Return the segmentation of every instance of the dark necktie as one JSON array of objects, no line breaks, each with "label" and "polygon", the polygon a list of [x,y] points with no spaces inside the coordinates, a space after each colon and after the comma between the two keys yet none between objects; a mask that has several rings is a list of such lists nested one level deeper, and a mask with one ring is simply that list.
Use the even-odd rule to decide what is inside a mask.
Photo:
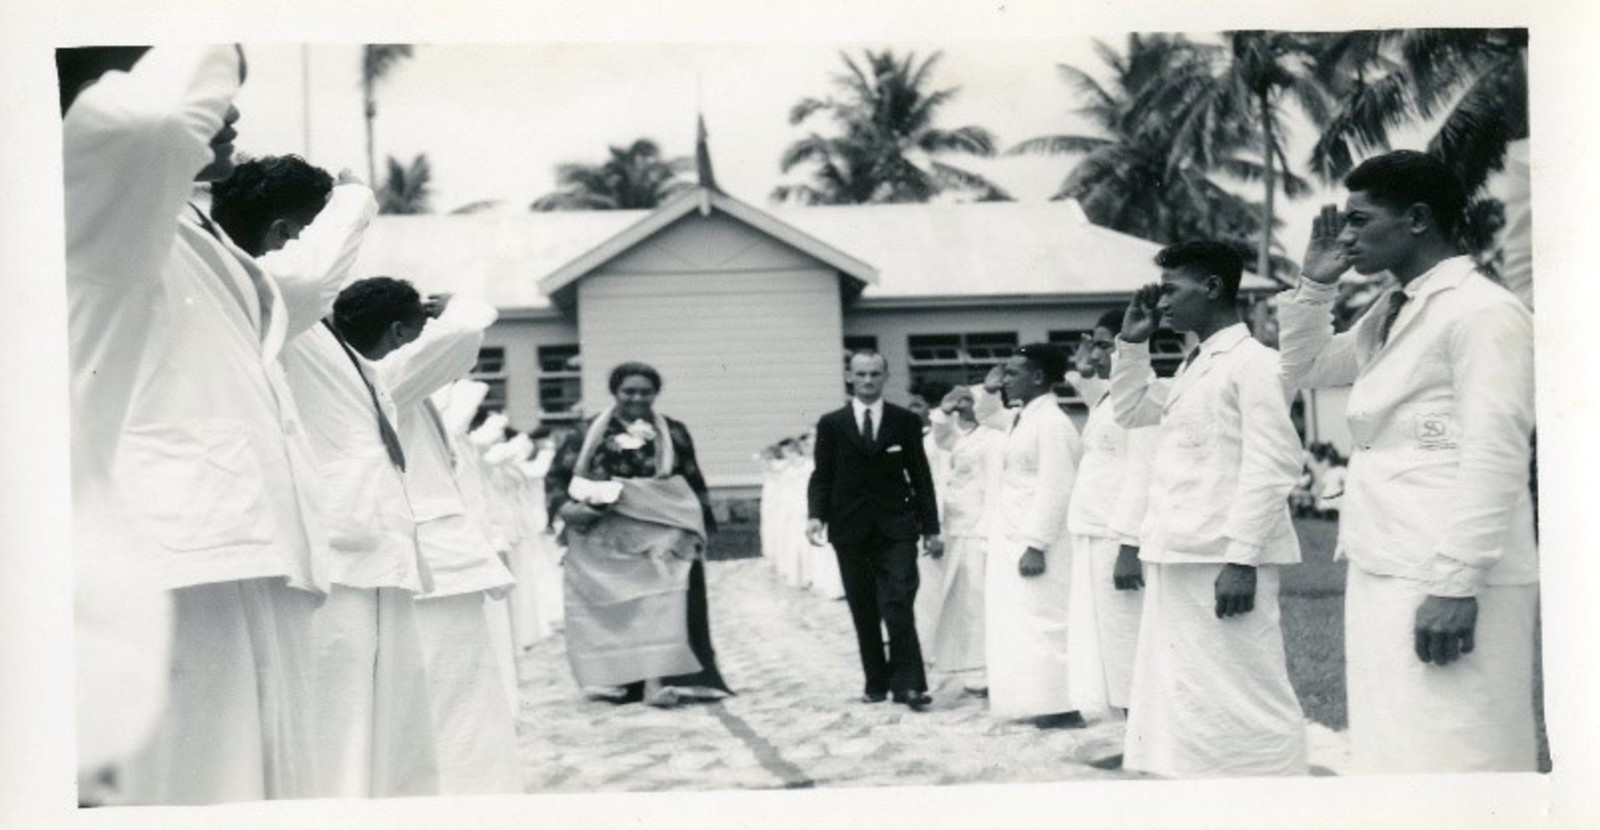
[{"label": "dark necktie", "polygon": [[1403,291],[1396,291],[1389,296],[1389,306],[1386,314],[1382,321],[1379,331],[1379,346],[1381,347],[1386,344],[1395,323],[1402,308],[1409,301],[1409,295]]},{"label": "dark necktie", "polygon": [[1180,373],[1186,373],[1189,368],[1197,358],[1201,351],[1200,346],[1197,345],[1188,353],[1180,368]]},{"label": "dark necktie", "polygon": [[355,353],[338,332],[328,321],[324,319],[323,324],[339,344],[350,359],[357,373],[368,392],[376,413],[380,438],[393,465],[402,473],[405,469],[405,458],[401,444],[376,395],[375,388],[362,370]]},{"label": "dark necktie", "polygon": [[861,427],[863,437],[868,444],[872,444],[875,440],[872,410],[869,408],[864,410]]}]

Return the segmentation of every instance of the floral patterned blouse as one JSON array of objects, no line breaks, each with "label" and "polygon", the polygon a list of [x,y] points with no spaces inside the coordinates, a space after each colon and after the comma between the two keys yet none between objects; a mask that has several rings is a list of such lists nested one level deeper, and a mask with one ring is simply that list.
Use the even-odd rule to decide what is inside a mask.
[{"label": "floral patterned blouse", "polygon": [[[614,416],[606,426],[603,439],[593,454],[583,477],[601,480],[617,478],[652,477],[656,474],[656,437],[653,429],[631,428]],[[591,418],[581,428],[570,433],[557,449],[545,481],[549,514],[553,521],[559,510],[569,499],[567,488],[572,478],[580,473],[575,470],[585,438],[593,422]],[[674,453],[674,475],[682,475],[700,500],[708,533],[716,530],[706,484],[696,458],[693,443],[685,424],[669,417],[665,417]]]}]

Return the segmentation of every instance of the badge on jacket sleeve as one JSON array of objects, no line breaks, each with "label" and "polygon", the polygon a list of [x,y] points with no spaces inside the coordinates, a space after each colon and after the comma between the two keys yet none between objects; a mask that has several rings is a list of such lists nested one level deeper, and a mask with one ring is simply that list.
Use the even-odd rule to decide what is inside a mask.
[{"label": "badge on jacket sleeve", "polygon": [[1450,450],[1457,448],[1457,438],[1453,425],[1453,419],[1449,413],[1420,413],[1414,416],[1414,434],[1419,450]]}]

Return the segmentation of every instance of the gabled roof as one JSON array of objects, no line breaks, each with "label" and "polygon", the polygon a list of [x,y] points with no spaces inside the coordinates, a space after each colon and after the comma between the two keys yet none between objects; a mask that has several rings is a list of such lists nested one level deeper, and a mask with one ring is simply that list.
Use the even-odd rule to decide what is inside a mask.
[{"label": "gabled roof", "polygon": [[714,210],[725,214],[814,258],[867,285],[877,283],[877,270],[866,263],[767,213],[706,187],[697,187],[685,191],[617,234],[539,279],[540,290],[547,296],[554,296],[557,292],[647,239],[695,210],[707,216]]},{"label": "gabled roof", "polygon": [[[536,309],[550,307],[549,295],[696,209],[720,211],[813,256],[865,284],[862,302],[908,302],[969,297],[976,302],[1023,298],[1126,296],[1160,276],[1152,260],[1160,245],[1092,224],[1075,202],[1015,202],[756,208],[721,194],[695,188],[655,211],[587,211],[460,215],[379,216],[371,226],[354,272],[359,276],[385,274],[409,279],[426,291],[452,291],[477,296],[504,309]],[[1274,283],[1246,273],[1241,287],[1252,294],[1277,290]]]}]

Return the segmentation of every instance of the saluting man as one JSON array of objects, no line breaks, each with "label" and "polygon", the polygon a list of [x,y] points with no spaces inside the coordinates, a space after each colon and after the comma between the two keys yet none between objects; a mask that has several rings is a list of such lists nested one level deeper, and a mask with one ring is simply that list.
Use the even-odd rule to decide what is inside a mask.
[{"label": "saluting man", "polygon": [[[1352,385],[1346,411],[1355,448],[1347,470],[1338,549],[1351,560],[1346,597],[1347,678],[1353,763],[1362,770],[1385,772],[1532,771],[1537,766],[1532,683],[1538,574],[1532,499],[1527,485],[1534,421],[1532,316],[1512,293],[1481,275],[1453,242],[1467,198],[1450,169],[1427,153],[1397,151],[1364,161],[1344,181],[1349,193],[1344,214],[1327,205],[1315,222],[1300,284],[1278,304],[1284,364],[1290,384],[1303,388]],[[1333,335],[1331,313],[1337,279],[1351,267],[1363,275],[1391,272],[1398,280],[1348,332]]]}]

